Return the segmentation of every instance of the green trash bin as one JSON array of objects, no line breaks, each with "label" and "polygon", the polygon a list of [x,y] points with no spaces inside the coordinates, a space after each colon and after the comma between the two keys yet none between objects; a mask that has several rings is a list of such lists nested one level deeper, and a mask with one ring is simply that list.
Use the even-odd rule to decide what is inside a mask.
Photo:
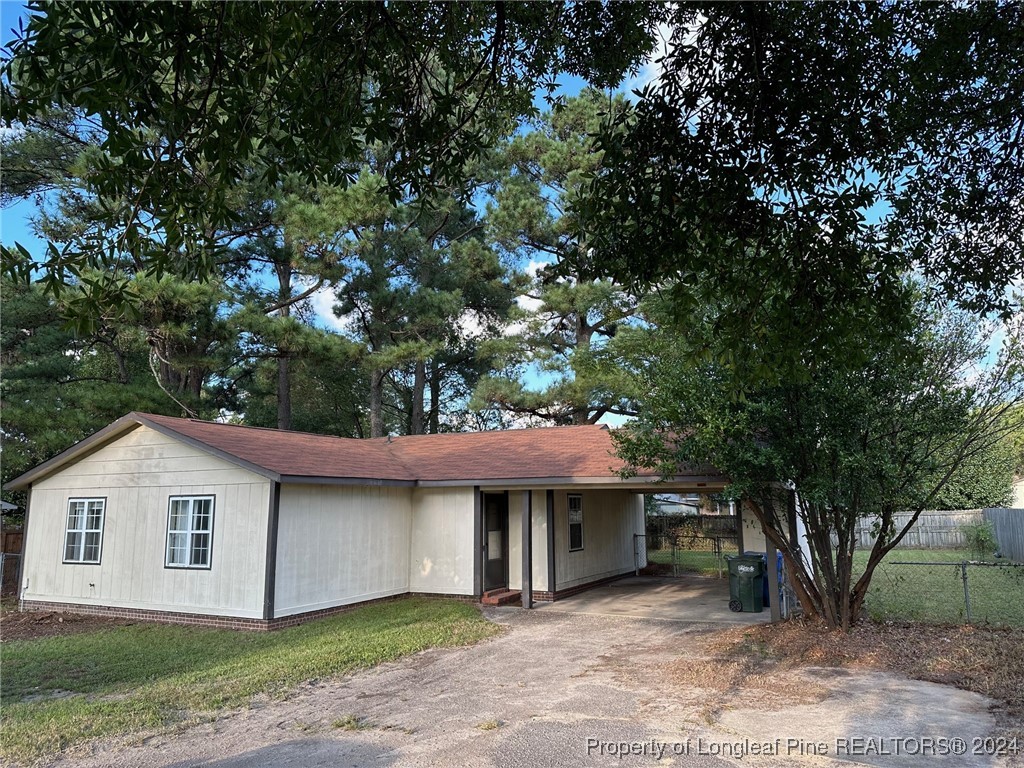
[{"label": "green trash bin", "polygon": [[753,556],[742,555],[728,557],[730,596],[729,609],[735,612],[763,612],[764,579],[764,559],[759,555]]}]

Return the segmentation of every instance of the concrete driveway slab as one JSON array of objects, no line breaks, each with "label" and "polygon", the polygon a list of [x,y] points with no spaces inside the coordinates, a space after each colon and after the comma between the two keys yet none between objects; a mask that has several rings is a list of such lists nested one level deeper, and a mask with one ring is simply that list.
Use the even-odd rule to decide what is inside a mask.
[{"label": "concrete driveway slab", "polygon": [[[701,644],[714,625],[503,608],[487,610],[487,615],[507,628],[501,636],[473,647],[430,651],[340,679],[310,683],[283,701],[267,701],[192,728],[130,742],[106,742],[61,758],[56,764],[88,768],[182,768],[200,766],[223,768],[279,768],[283,766],[554,766],[678,766],[682,768],[726,768],[730,766],[846,766],[858,762],[871,765],[914,766],[924,764],[895,757],[876,763],[851,756],[837,761],[832,742],[826,755],[758,754],[776,738],[810,741],[876,735],[982,737],[995,727],[984,697],[886,675],[811,671],[807,684],[825,692],[805,700],[752,698],[743,690],[708,690],[679,684],[667,670],[705,658]],[[1000,765],[992,758],[971,763],[936,756],[928,765]]]},{"label": "concrete driveway slab", "polygon": [[698,576],[687,576],[675,578],[639,576],[625,578],[552,603],[542,603],[537,606],[539,610],[606,616],[614,616],[706,623],[752,624],[770,621],[770,612],[767,608],[759,613],[734,612],[729,609],[729,580]]}]

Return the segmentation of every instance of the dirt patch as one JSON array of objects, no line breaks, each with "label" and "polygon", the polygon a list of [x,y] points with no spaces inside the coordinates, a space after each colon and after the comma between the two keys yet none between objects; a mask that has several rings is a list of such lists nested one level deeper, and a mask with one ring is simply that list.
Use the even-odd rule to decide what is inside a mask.
[{"label": "dirt patch", "polygon": [[[753,668],[766,678],[771,678],[772,691],[783,677],[777,673],[812,667],[864,669],[891,671],[916,679],[953,686],[987,696],[997,702],[996,715],[1005,728],[1024,735],[1024,630],[963,626],[938,626],[914,624],[864,622],[848,633],[828,629],[817,623],[800,620],[717,631],[708,634],[703,649],[719,658],[717,663],[682,671],[683,662],[676,665],[680,681],[689,678],[691,684],[712,686],[751,685],[740,677]],[[720,674],[724,682],[715,682]]]},{"label": "dirt patch", "polygon": [[113,627],[130,625],[138,622],[132,620],[80,614],[49,612],[21,612],[5,607],[0,614],[0,642],[33,639],[90,632]]}]

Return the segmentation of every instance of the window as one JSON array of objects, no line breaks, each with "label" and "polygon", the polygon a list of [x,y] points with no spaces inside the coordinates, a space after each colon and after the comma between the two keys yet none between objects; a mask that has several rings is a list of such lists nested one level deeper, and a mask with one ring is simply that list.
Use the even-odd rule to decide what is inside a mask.
[{"label": "window", "polygon": [[214,496],[198,496],[196,497],[171,497],[170,502],[166,559],[166,566],[176,568],[210,568],[214,501]]},{"label": "window", "polygon": [[68,513],[63,563],[76,563],[99,564],[100,560],[105,504],[105,498],[91,498],[87,499],[69,499]]},{"label": "window", "polygon": [[568,499],[569,546],[569,551],[577,551],[583,549],[583,519],[582,496],[577,494],[569,494]]}]

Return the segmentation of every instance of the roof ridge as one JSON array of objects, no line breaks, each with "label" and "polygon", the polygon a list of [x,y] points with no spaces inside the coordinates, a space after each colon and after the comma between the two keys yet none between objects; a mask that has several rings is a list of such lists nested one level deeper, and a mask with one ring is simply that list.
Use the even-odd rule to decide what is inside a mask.
[{"label": "roof ridge", "polygon": [[400,440],[404,441],[416,438],[435,438],[445,436],[454,436],[530,432],[565,430],[577,430],[587,428],[593,428],[609,432],[609,425],[603,424],[586,424],[584,425],[550,425],[535,427],[516,427],[508,429],[494,429],[429,433],[391,436],[390,439],[393,443]]},{"label": "roof ridge", "polygon": [[129,415],[147,418],[169,419],[174,421],[261,431],[361,442],[376,441],[386,442],[389,446],[400,440],[404,441],[413,438],[435,438],[443,436],[477,435],[486,434],[566,430],[575,430],[588,427],[609,431],[609,425],[603,424],[568,425],[548,425],[536,427],[516,427],[508,429],[492,429],[414,434],[377,437],[350,437],[291,429],[285,429],[216,421],[196,418],[177,417],[138,411],[132,411]]},{"label": "roof ridge", "polygon": [[282,429],[274,427],[263,427],[252,425],[212,421],[204,419],[176,417],[144,412],[131,412],[135,416],[147,418],[169,419],[180,422],[253,430],[277,433],[282,433],[314,437],[351,441],[379,440],[381,438],[358,438],[288,429]]}]

